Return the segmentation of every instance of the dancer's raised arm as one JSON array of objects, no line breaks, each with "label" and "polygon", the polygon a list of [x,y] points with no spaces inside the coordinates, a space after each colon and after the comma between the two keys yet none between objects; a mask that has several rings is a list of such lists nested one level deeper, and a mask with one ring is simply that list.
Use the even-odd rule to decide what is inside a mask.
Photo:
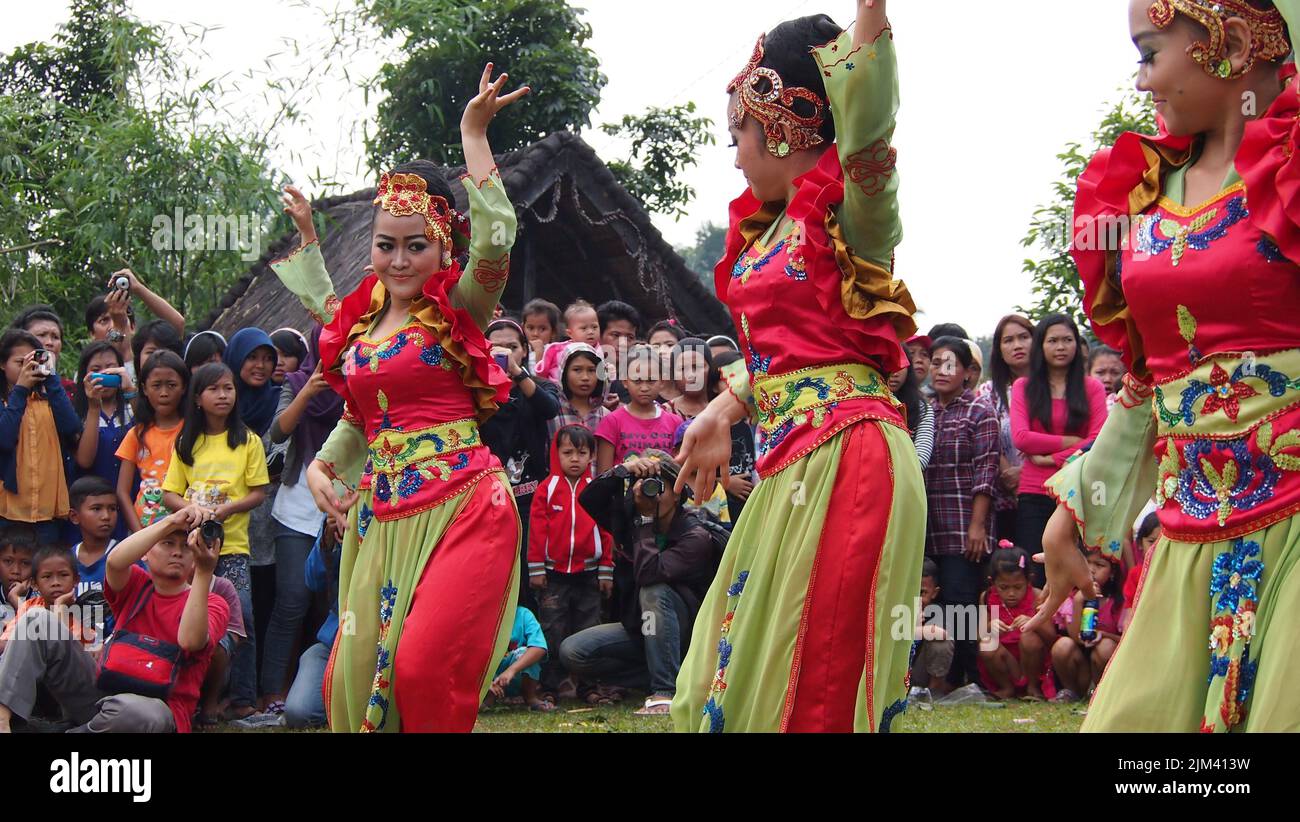
[{"label": "dancer's raised arm", "polygon": [[509,274],[509,255],[515,239],[517,220],[496,168],[487,134],[488,126],[499,111],[529,93],[528,85],[504,95],[500,93],[508,78],[506,73],[492,80],[493,64],[488,63],[480,80],[479,93],[467,104],[461,123],[462,141],[466,162],[466,173],[462,181],[468,193],[471,231],[469,258],[465,275],[461,277],[453,292],[453,304],[467,310],[481,329],[485,329],[492,317]]},{"label": "dancer's raised arm", "polygon": [[855,25],[832,42],[813,50],[813,57],[821,67],[830,109],[834,113],[837,151],[844,170],[845,195],[837,217],[856,255],[891,270],[893,251],[903,238],[897,198],[896,152],[892,144],[899,101],[896,56],[883,0],[859,0]]}]

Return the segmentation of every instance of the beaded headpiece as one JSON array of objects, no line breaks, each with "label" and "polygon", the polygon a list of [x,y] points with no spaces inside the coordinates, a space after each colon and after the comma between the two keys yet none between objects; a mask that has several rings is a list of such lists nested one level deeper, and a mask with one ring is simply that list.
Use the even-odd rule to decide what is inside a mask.
[{"label": "beaded headpiece", "polygon": [[[823,124],[826,102],[815,92],[803,87],[786,88],[782,79],[774,69],[760,66],[764,53],[765,34],[758,39],[749,63],[727,86],[728,94],[739,92],[738,101],[730,116],[731,125],[739,130],[746,114],[753,116],[762,126],[766,139],[767,150],[776,157],[785,157],[795,151],[811,148],[822,144],[824,140],[818,132]],[[813,112],[809,117],[798,114],[791,108],[797,100],[803,100],[812,107]],[[790,134],[788,141],[782,125],[788,126]]]},{"label": "beaded headpiece", "polygon": [[425,236],[431,242],[441,242],[445,253],[452,249],[452,225],[457,215],[444,197],[428,193],[426,181],[415,173],[383,173],[381,177],[373,204],[394,216],[400,217],[418,214],[425,218]]},{"label": "beaded headpiece", "polygon": [[[1257,60],[1275,61],[1285,57],[1291,52],[1291,46],[1287,39],[1285,20],[1276,9],[1261,10],[1242,0],[1154,0],[1148,11],[1148,17],[1157,28],[1165,30],[1173,21],[1176,13],[1181,13],[1206,28],[1209,34],[1209,42],[1196,42],[1190,49],[1191,56],[1209,75],[1225,79],[1235,79],[1249,72]],[[1237,17],[1247,24],[1251,33],[1251,49],[1245,64],[1235,72],[1224,55],[1225,37],[1224,21],[1232,17]]]}]

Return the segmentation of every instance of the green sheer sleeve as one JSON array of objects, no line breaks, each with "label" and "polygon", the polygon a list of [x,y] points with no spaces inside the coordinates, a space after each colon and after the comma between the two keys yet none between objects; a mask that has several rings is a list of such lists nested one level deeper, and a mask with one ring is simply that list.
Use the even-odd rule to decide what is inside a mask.
[{"label": "green sheer sleeve", "polygon": [[1274,5],[1283,17],[1287,25],[1288,30],[1294,36],[1295,32],[1300,31],[1300,0],[1274,0]]},{"label": "green sheer sleeve", "polygon": [[751,422],[755,422],[757,418],[756,406],[753,397],[749,374],[744,361],[736,361],[720,369],[720,375],[730,395],[744,407],[747,417]]},{"label": "green sheer sleeve", "polygon": [[316,459],[324,463],[332,477],[351,488],[355,489],[359,482],[369,454],[368,442],[357,420],[346,405],[344,414],[317,454]]},{"label": "green sheer sleeve", "polygon": [[272,261],[269,266],[286,288],[296,296],[315,320],[323,325],[330,323],[340,304],[320,249],[319,243],[314,241],[297,249],[287,257]]},{"label": "green sheer sleeve", "polygon": [[469,197],[471,236],[467,270],[457,283],[452,296],[454,305],[467,310],[482,330],[490,323],[509,274],[510,253],[516,237],[517,218],[498,173],[495,168],[486,180],[478,184],[467,174],[461,178]]},{"label": "green sheer sleeve", "polygon": [[1154,455],[1156,424],[1152,409],[1152,391],[1127,375],[1117,401],[1089,451],[1072,456],[1045,484],[1047,492],[1070,511],[1085,545],[1117,558],[1132,535],[1134,520],[1157,492],[1157,465]]},{"label": "green sheer sleeve", "polygon": [[897,197],[898,179],[895,170],[896,151],[891,144],[899,101],[896,58],[891,30],[886,28],[871,42],[852,48],[853,31],[846,31],[830,44],[813,50],[813,55],[821,68],[835,124],[837,147],[845,178],[845,196],[837,215],[846,239],[858,256],[892,271],[892,253],[903,237]]}]

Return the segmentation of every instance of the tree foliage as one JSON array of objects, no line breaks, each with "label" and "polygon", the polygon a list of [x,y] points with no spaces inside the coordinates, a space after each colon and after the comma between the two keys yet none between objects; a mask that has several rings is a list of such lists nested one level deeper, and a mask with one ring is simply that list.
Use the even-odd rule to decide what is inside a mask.
[{"label": "tree foliage", "polygon": [[[124,0],[74,0],[69,18],[50,43],[32,43],[0,58],[0,260],[0,298],[6,303],[5,319],[26,302],[49,302],[65,318],[72,343],[87,333],[77,321],[91,296],[103,292],[111,271],[131,266],[150,287],[192,318],[200,319],[247,267],[258,248],[239,249],[241,239],[257,244],[280,214],[265,139],[250,130],[239,117],[214,108],[224,91],[216,80],[196,78],[191,57],[204,32],[184,29],[181,44],[159,27],[147,25],[128,15]],[[200,220],[204,230],[177,233],[169,228],[177,217]],[[244,236],[210,236],[208,226],[229,227],[228,216]]]},{"label": "tree foliage", "polygon": [[586,127],[606,81],[594,52],[586,45],[592,30],[581,18],[581,12],[562,0],[362,0],[365,15],[394,46],[374,85],[386,95],[379,104],[376,130],[366,138],[371,169],[377,172],[413,158],[426,158],[446,166],[462,163],[459,121],[466,104],[476,93],[484,65],[489,62],[511,75],[507,91],[527,82],[534,91],[501,112],[489,127],[488,137],[497,152],[519,149],[553,132]]},{"label": "tree foliage", "polygon": [[1128,90],[1107,110],[1101,122],[1091,135],[1091,147],[1085,152],[1079,142],[1070,142],[1057,157],[1063,164],[1062,175],[1052,186],[1052,199],[1035,210],[1028,230],[1021,242],[1022,246],[1038,252],[1038,257],[1025,259],[1021,270],[1030,276],[1034,301],[1031,306],[1019,309],[1035,320],[1051,313],[1062,313],[1074,318],[1081,328],[1090,328],[1083,310],[1083,287],[1073,260],[1069,253],[1072,237],[1073,213],[1077,179],[1097,150],[1111,145],[1126,131],[1154,134],[1156,130],[1155,113],[1149,96]]},{"label": "tree foliage", "polygon": [[709,221],[705,223],[697,229],[694,246],[677,249],[690,269],[698,274],[702,282],[710,292],[716,295],[714,280],[714,268],[722,257],[725,247],[726,227]]},{"label": "tree foliage", "polygon": [[697,151],[703,146],[715,144],[711,118],[695,116],[696,106],[693,102],[667,108],[652,107],[640,116],[626,115],[619,124],[606,124],[601,127],[606,134],[631,140],[628,159],[607,163],[617,179],[651,211],[680,218],[686,214],[685,208],[695,196],[694,188],[678,178],[681,172],[695,164]]}]

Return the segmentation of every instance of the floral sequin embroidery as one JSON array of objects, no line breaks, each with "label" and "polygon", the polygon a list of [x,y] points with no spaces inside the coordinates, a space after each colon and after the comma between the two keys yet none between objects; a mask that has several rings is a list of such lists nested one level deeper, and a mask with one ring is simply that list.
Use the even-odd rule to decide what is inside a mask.
[{"label": "floral sequin embroidery", "polygon": [[392,337],[376,345],[369,345],[359,342],[354,345],[354,355],[356,368],[368,367],[373,374],[378,371],[381,362],[389,360],[401,353],[413,337],[405,331],[400,331]]},{"label": "floral sequin embroidery", "polygon": [[748,371],[751,378],[757,378],[767,375],[773,360],[773,356],[762,357],[752,344],[747,315],[742,313],[741,320],[745,347],[748,352]]},{"label": "floral sequin embroidery", "polygon": [[746,570],[740,572],[733,584],[727,590],[727,612],[722,622],[720,630],[721,637],[717,646],[718,654],[717,670],[709,691],[709,697],[703,709],[703,713],[709,720],[709,733],[720,733],[724,730],[725,718],[723,709],[720,703],[727,686],[725,677],[733,649],[729,636],[736,612],[750,572]]},{"label": "floral sequin embroidery", "polygon": [[363,540],[373,519],[374,512],[368,504],[363,503],[358,515],[357,528],[359,538]]},{"label": "floral sequin embroidery", "polygon": [[768,251],[757,258],[745,255],[738,259],[733,267],[732,274],[732,279],[739,279],[742,284],[746,284],[751,273],[761,272],[781,251],[786,245],[786,240],[782,239]]},{"label": "floral sequin embroidery", "polygon": [[1285,257],[1277,246],[1269,237],[1263,236],[1256,245],[1256,250],[1270,263],[1285,261]]},{"label": "floral sequin embroidery", "polygon": [[391,666],[391,652],[384,647],[390,628],[398,591],[391,579],[380,590],[379,615],[379,626],[376,668],[372,688],[372,692],[367,704],[367,716],[361,727],[361,732],[371,732],[384,729],[386,723],[389,707],[388,692],[391,686],[391,678],[385,674]]},{"label": "floral sequin embroidery", "polygon": [[[1254,622],[1259,599],[1258,590],[1264,571],[1260,544],[1237,537],[1228,549],[1215,557],[1209,590],[1213,606],[1209,644],[1211,663],[1207,684],[1212,686],[1216,678],[1223,678],[1223,694],[1219,703],[1218,718],[1222,720],[1224,730],[1229,730],[1246,720],[1247,704],[1257,671],[1258,661],[1251,659],[1250,649],[1255,630]],[[1216,718],[1207,713],[1202,722],[1202,731],[1217,729]]]},{"label": "floral sequin embroidery", "polygon": [[[1183,444],[1182,457],[1184,467],[1180,474],[1175,497],[1183,512],[1198,519],[1206,519],[1215,514],[1221,528],[1233,512],[1250,510],[1272,497],[1281,474],[1267,454],[1252,455],[1246,438],[1230,440],[1214,440],[1196,439]],[[1211,456],[1223,457],[1222,466],[1216,468]]]},{"label": "floral sequin embroidery", "polygon": [[1171,249],[1171,263],[1176,268],[1187,250],[1205,250],[1215,241],[1225,236],[1229,228],[1248,216],[1244,195],[1228,200],[1221,219],[1217,208],[1209,209],[1185,225],[1170,217],[1145,219],[1139,232],[1138,249],[1156,257]]}]

